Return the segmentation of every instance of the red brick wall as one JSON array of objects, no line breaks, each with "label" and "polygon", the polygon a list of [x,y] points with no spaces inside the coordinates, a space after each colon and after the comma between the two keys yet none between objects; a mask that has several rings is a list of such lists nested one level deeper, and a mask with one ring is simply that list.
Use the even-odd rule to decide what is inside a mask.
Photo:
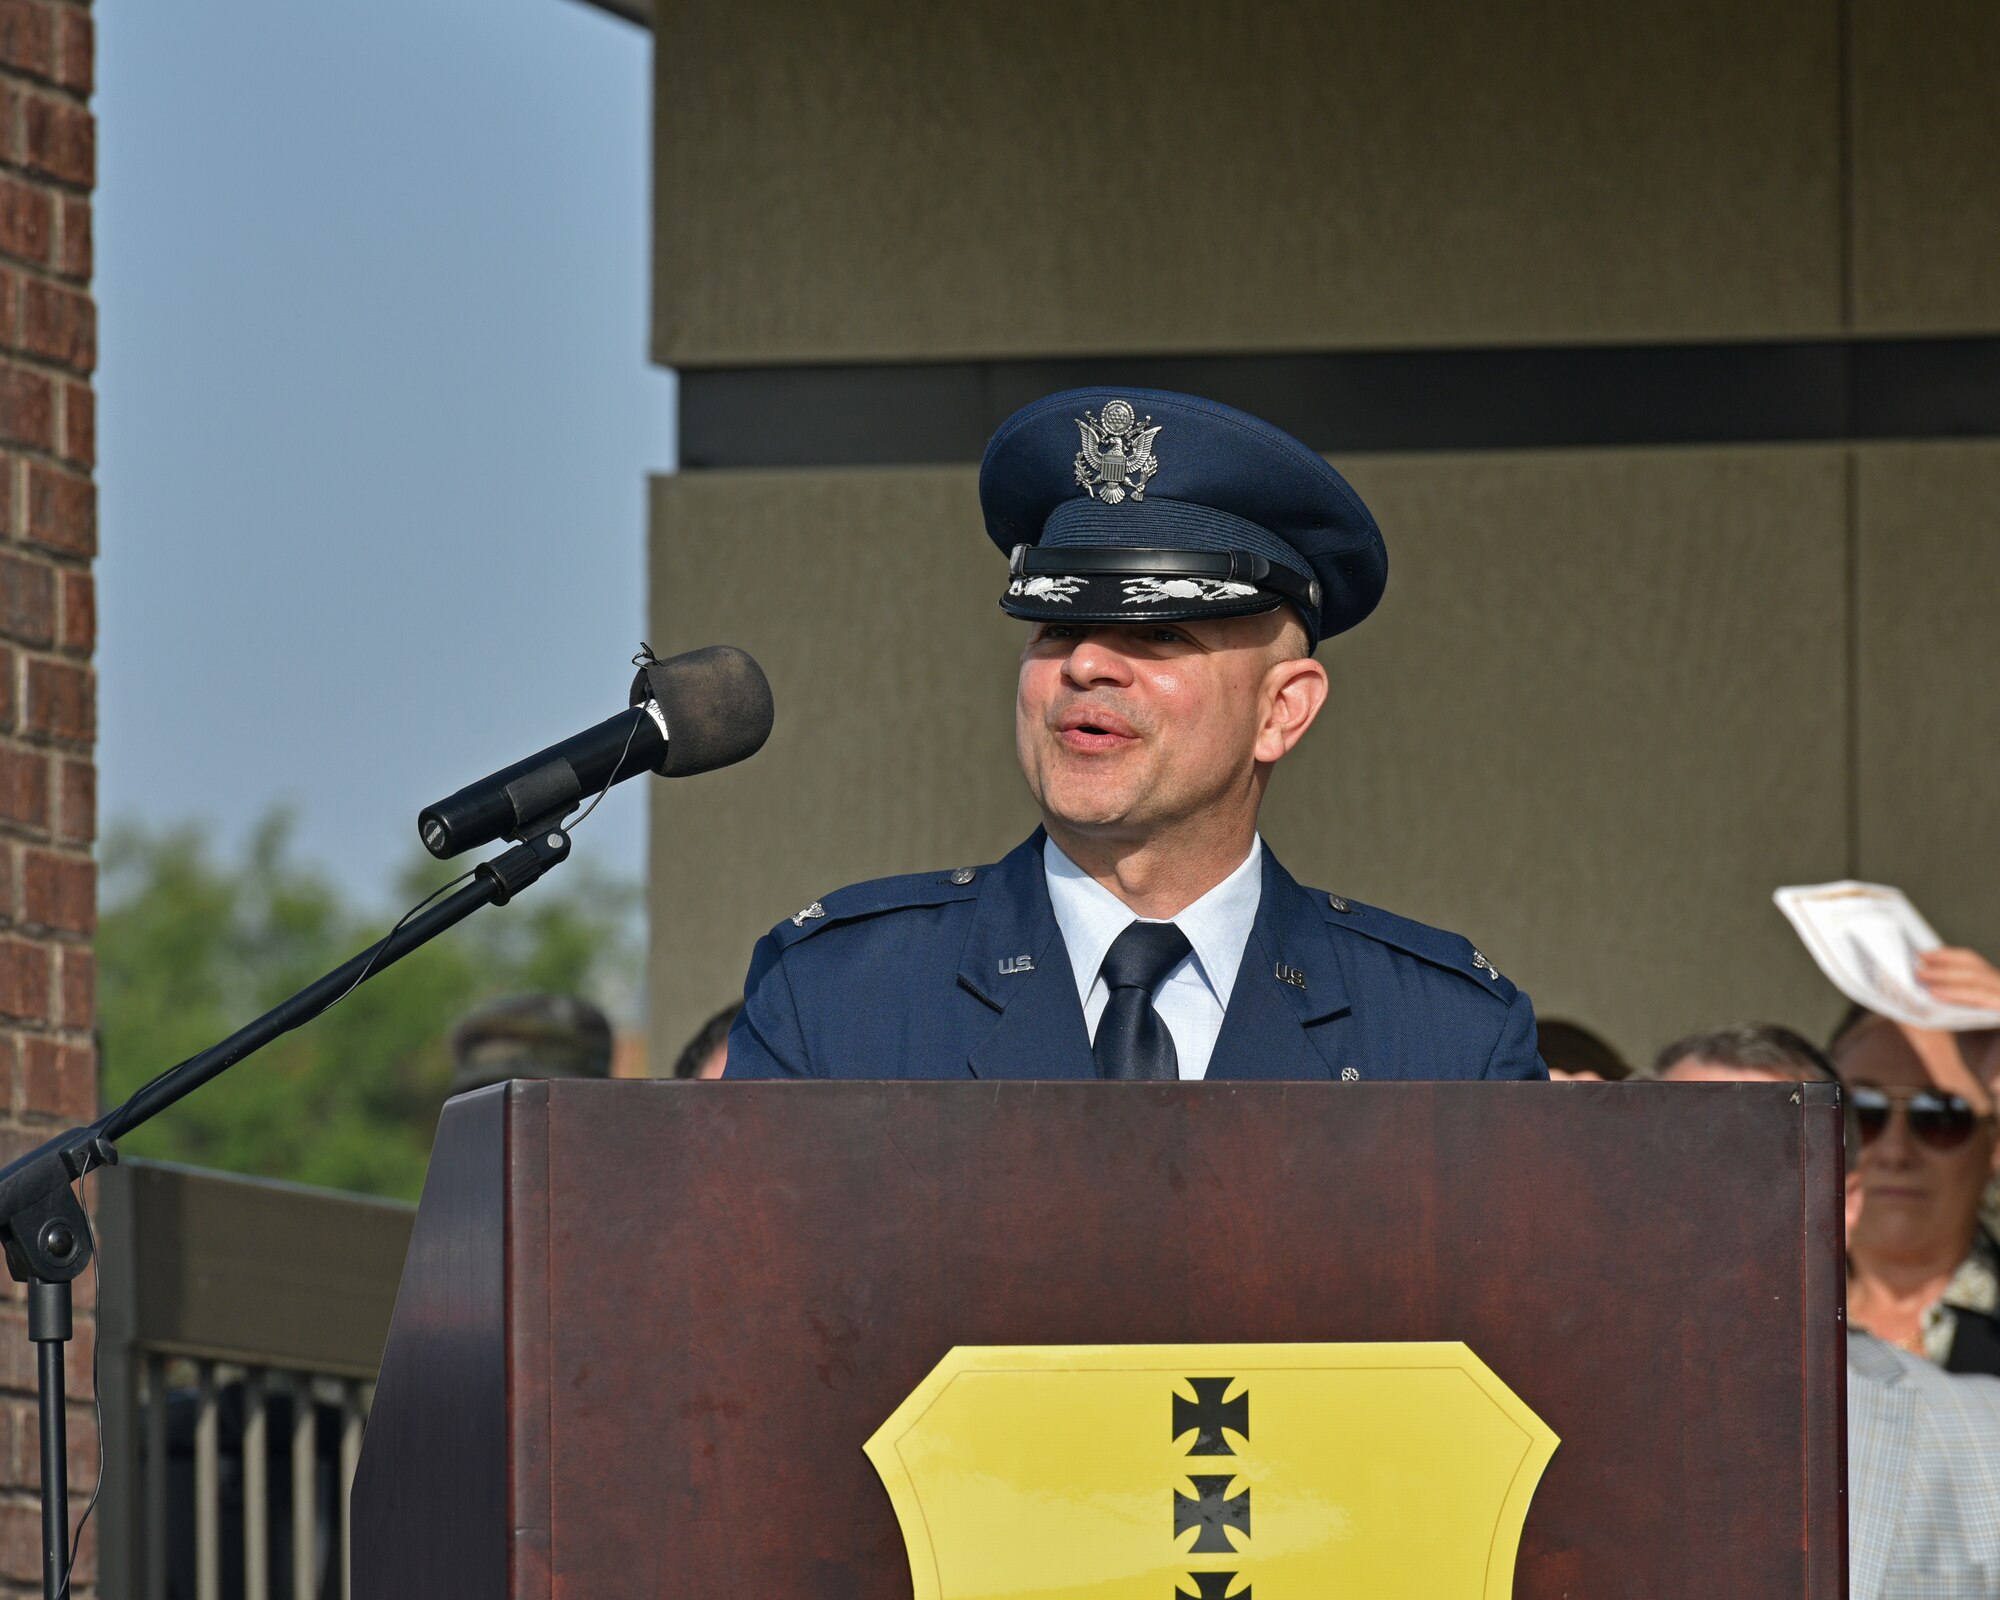
[{"label": "red brick wall", "polygon": [[[90,294],[95,131],[91,110],[93,21],[87,6],[67,0],[0,0],[0,1094],[0,1155],[8,1155],[95,1113],[93,932],[95,920],[94,595],[91,565],[97,546],[94,453],[95,304]],[[39,1592],[40,1568],[33,1360],[18,1292],[0,1304],[0,1594]],[[96,1466],[96,1441],[87,1408],[71,1407],[72,1479],[86,1490]],[[88,1397],[92,1319],[83,1313],[69,1361],[72,1400]],[[90,1302],[88,1277],[77,1296],[80,1310]]]}]

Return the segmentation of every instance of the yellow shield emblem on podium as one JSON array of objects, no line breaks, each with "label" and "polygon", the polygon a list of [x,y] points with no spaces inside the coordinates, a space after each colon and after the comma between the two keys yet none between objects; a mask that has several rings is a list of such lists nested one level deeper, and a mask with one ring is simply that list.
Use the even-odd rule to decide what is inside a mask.
[{"label": "yellow shield emblem on podium", "polygon": [[1293,1600],[1342,1594],[1508,1600],[1523,1522],[1538,1480],[1559,1439],[1464,1343],[1437,1343],[958,1347],[950,1352],[864,1446],[886,1486],[908,1548],[916,1600]]}]

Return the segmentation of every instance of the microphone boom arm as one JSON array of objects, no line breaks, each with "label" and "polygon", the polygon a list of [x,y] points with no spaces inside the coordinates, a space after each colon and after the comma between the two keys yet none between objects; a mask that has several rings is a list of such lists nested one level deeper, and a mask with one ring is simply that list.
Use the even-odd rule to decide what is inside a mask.
[{"label": "microphone boom arm", "polygon": [[57,1600],[70,1582],[65,1398],[62,1344],[72,1338],[72,1284],[90,1262],[94,1249],[89,1223],[71,1185],[91,1172],[118,1160],[114,1142],[271,1042],[315,1018],[367,980],[487,905],[503,905],[570,855],[570,837],[559,825],[544,822],[501,855],[473,869],[474,881],[415,913],[379,940],[218,1043],[172,1067],[87,1126],[67,1130],[0,1169],[0,1235],[10,1275],[28,1285],[28,1337],[37,1347],[40,1426],[44,1597]]}]

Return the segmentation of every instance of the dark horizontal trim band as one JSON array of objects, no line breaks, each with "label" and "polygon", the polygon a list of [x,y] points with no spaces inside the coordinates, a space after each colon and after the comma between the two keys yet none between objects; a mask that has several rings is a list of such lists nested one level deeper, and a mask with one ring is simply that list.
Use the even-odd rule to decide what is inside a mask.
[{"label": "dark horizontal trim band", "polygon": [[1167,388],[1214,397],[1268,419],[1323,453],[1520,449],[2000,437],[2000,337],[1946,338],[1054,359],[902,364],[683,369],[680,374],[680,461],[685,469],[976,463],[995,427],[1022,404],[1058,389],[1099,385]]}]

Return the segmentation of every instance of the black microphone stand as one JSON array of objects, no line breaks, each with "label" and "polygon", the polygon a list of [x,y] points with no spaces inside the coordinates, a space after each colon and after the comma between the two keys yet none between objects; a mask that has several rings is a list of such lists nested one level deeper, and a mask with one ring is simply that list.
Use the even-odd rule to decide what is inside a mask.
[{"label": "black microphone stand", "polygon": [[65,1131],[0,1170],[0,1236],[11,1276],[28,1285],[28,1338],[37,1346],[44,1600],[59,1600],[68,1579],[69,1548],[64,1345],[72,1336],[72,1283],[88,1265],[93,1251],[88,1220],[71,1186],[89,1173],[118,1160],[114,1142],[271,1041],[314,1018],[363,982],[488,904],[503,905],[569,855],[570,840],[560,811],[514,833],[515,847],[474,869],[474,882],[414,914],[385,937],[219,1043],[173,1067],[88,1126]]}]

